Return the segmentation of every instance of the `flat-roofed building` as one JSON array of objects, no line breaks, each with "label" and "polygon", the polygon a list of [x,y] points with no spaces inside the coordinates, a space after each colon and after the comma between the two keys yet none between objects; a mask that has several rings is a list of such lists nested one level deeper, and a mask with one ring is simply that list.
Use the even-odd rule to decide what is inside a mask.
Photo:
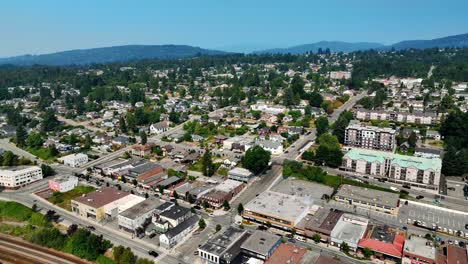
[{"label": "flat-roofed building", "polygon": [[253,173],[246,169],[237,167],[228,172],[228,178],[234,180],[246,183],[252,178],[253,174]]},{"label": "flat-roofed building", "polygon": [[334,197],[334,200],[364,209],[371,210],[378,212],[394,215],[398,215],[399,198],[399,194],[395,193],[382,191],[366,188],[345,184],[338,190],[338,191]]},{"label": "flat-roofed building", "polygon": [[369,126],[363,125],[358,122],[351,122],[351,124],[347,127],[345,131],[344,144],[350,146],[354,147],[372,149],[388,151],[393,151],[396,146],[396,130],[389,128],[382,128],[373,126]]},{"label": "flat-roofed building", "polygon": [[71,154],[60,158],[60,159],[63,163],[65,165],[72,167],[80,167],[87,163],[88,161],[88,157],[86,154],[82,153],[77,153],[75,154]]},{"label": "flat-roofed building", "polygon": [[261,231],[254,231],[252,235],[242,244],[241,249],[243,254],[252,257],[262,260],[265,260],[269,258],[277,247],[281,244],[281,238],[278,236],[267,232]]},{"label": "flat-roofed building", "polygon": [[285,194],[278,193],[270,191],[267,191],[262,193],[244,206],[244,210],[242,215],[244,219],[250,220],[262,223],[271,223],[271,225],[288,230],[292,230],[299,221],[306,216],[310,208],[310,204],[303,201],[297,197]]},{"label": "flat-roofed building", "polygon": [[415,235],[411,235],[406,239],[403,250],[403,254],[402,263],[405,264],[419,263],[424,264],[436,264],[436,256],[437,252],[433,242],[421,237]]},{"label": "flat-roofed building", "polygon": [[369,220],[367,218],[361,217],[355,215],[347,214],[343,214],[333,229],[331,233],[331,245],[339,247],[344,242],[349,246],[351,250],[356,251],[359,241],[363,238],[365,233],[367,229]]},{"label": "flat-roofed building", "polygon": [[447,248],[447,264],[468,264],[468,251],[467,247],[460,247],[456,245],[448,245]]},{"label": "flat-roofed building", "polygon": [[296,232],[306,237],[311,238],[316,234],[320,235],[322,241],[329,242],[331,232],[337,223],[343,213],[343,211],[332,209],[328,209],[320,207],[316,210],[311,210],[296,226]]},{"label": "flat-roofed building", "polygon": [[346,153],[343,158],[342,168],[359,176],[367,175],[378,178],[384,178],[391,182],[406,185],[431,192],[438,192],[439,188],[442,163],[441,158],[425,158],[402,155],[386,152],[364,149],[353,148]]},{"label": "flat-roofed building", "polygon": [[73,199],[71,202],[72,211],[81,216],[97,220],[101,220],[107,218],[117,217],[119,213],[145,200],[145,198],[112,188],[108,187],[103,187],[95,191]]},{"label": "flat-roofed building", "polygon": [[278,247],[273,253],[266,261],[265,264],[298,264],[303,263],[302,261],[307,251],[306,249],[291,244],[283,243],[278,246]]},{"label": "flat-roofed building", "polygon": [[384,257],[387,259],[399,260],[402,256],[403,248],[405,241],[404,235],[397,230],[389,228],[388,226],[372,226],[367,232],[364,237],[359,242],[358,247],[363,249],[368,248],[373,251],[375,256],[380,257]]},{"label": "flat-roofed building", "polygon": [[211,190],[205,193],[201,196],[200,200],[208,202],[209,206],[215,208],[222,208],[224,201],[229,201],[236,195],[241,192],[245,185],[241,182],[234,180],[228,179],[218,185]]},{"label": "flat-roofed building", "polygon": [[232,263],[232,261],[236,259],[241,251],[241,246],[244,242],[249,236],[249,234],[247,231],[234,227],[230,226],[223,232],[219,234],[214,236],[205,243],[198,248],[198,257],[204,262],[212,263],[216,264],[227,263]]},{"label": "flat-roofed building", "polygon": [[0,186],[1,186],[7,189],[16,189],[27,185],[42,179],[43,177],[42,171],[40,167],[34,166],[18,166],[16,167],[8,167],[0,170]]},{"label": "flat-roofed building", "polygon": [[57,192],[67,192],[75,188],[78,184],[78,178],[74,176],[70,175],[60,175],[62,176],[57,176],[50,180],[49,179],[48,185],[50,190]]},{"label": "flat-roofed building", "polygon": [[119,228],[123,229],[129,232],[136,232],[137,229],[143,226],[146,221],[151,220],[153,214],[157,209],[161,205],[165,202],[154,197],[151,197],[133,206],[122,212],[118,216],[118,220]]}]

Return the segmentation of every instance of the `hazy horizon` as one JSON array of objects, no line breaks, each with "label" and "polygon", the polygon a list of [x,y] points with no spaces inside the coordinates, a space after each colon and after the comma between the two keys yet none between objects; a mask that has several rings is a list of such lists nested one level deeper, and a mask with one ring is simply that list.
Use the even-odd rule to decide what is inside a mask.
[{"label": "hazy horizon", "polygon": [[321,41],[374,42],[385,44],[391,44],[404,40],[430,39],[467,33],[468,19],[464,11],[468,9],[468,1],[453,0],[442,2],[417,0],[413,1],[394,0],[391,5],[368,0],[353,3],[336,0],[321,2],[298,0],[285,3],[278,1],[249,1],[241,0],[234,3],[207,0],[195,2],[173,1],[169,3],[160,1],[145,1],[135,2],[105,0],[97,2],[86,0],[72,3],[53,0],[38,1],[27,0],[2,3],[0,22],[4,27],[0,49],[0,57],[8,57],[29,54],[43,54],[71,50],[138,44],[145,45],[180,44],[220,50],[250,52],[256,50],[287,47]]}]

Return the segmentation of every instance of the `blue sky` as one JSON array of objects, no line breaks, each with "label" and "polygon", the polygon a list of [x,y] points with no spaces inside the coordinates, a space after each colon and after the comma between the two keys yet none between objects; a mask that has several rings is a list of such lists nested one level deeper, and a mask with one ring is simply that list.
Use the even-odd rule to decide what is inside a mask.
[{"label": "blue sky", "polygon": [[44,0],[16,0],[0,2],[0,57],[24,54],[36,54],[80,48],[88,48],[130,44],[186,44],[209,48],[216,48],[240,50],[291,46],[325,40],[337,40],[353,42],[362,41],[379,42],[387,44],[410,39],[428,39],[456,34],[468,33],[468,0],[328,0],[324,1],[306,0],[270,1],[258,0],[188,0],[184,1],[176,0],[163,1],[155,0],[141,1],[99,0],[60,1]]}]

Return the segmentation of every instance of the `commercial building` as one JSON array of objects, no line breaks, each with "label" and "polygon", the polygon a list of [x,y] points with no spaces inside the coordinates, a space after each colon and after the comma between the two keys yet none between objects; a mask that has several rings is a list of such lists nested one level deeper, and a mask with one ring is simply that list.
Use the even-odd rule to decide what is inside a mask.
[{"label": "commercial building", "polygon": [[207,201],[210,207],[217,208],[222,208],[224,201],[229,201],[241,191],[244,187],[244,183],[234,180],[228,179],[223,182],[210,191],[203,194],[200,199],[202,201]]},{"label": "commercial building", "polygon": [[199,220],[199,217],[196,215],[192,215],[192,216],[173,228],[168,230],[166,233],[162,234],[159,236],[160,246],[167,248],[171,248],[178,244],[180,242],[192,231],[196,228]]},{"label": "commercial building", "polygon": [[254,199],[244,206],[243,217],[245,219],[263,223],[271,222],[271,225],[288,230],[292,230],[299,221],[306,216],[309,210],[310,204],[304,202],[297,197],[270,191],[267,191],[262,193]]},{"label": "commercial building", "polygon": [[302,261],[307,251],[306,249],[291,244],[283,243],[278,246],[278,247],[273,253],[266,261],[265,264],[286,264],[284,263],[293,264],[298,264],[303,263]]},{"label": "commercial building", "polygon": [[74,176],[70,175],[64,175],[62,176],[57,176],[50,180],[49,179],[48,185],[50,190],[57,192],[67,192],[75,188],[78,184],[78,178]]},{"label": "commercial building", "polygon": [[330,236],[331,240],[331,245],[339,247],[343,242],[347,243],[351,250],[356,251],[359,242],[363,237],[367,229],[368,225],[368,219],[361,217],[349,214],[343,214],[333,229]]},{"label": "commercial building", "polygon": [[267,232],[261,231],[256,231],[242,244],[241,249],[242,253],[245,255],[256,258],[261,260],[265,260],[269,258],[277,247],[281,244],[281,238],[278,236]]},{"label": "commercial building", "polygon": [[326,242],[330,242],[330,238],[331,232],[341,217],[343,213],[342,211],[333,209],[327,209],[320,207],[315,210],[310,210],[308,214],[296,225],[296,232],[306,237],[311,238],[316,234],[320,235],[322,241]]},{"label": "commercial building", "polygon": [[253,173],[246,169],[237,167],[228,172],[228,178],[234,180],[246,183],[250,180],[253,175]]},{"label": "commercial building", "polygon": [[380,150],[389,151],[393,151],[396,146],[396,130],[389,128],[383,128],[372,126],[368,126],[362,125],[358,122],[351,122],[345,131],[344,144],[349,146],[363,148]]},{"label": "commercial building", "polygon": [[346,153],[343,158],[342,169],[354,173],[359,176],[368,175],[374,177],[387,179],[390,182],[406,185],[420,189],[433,192],[438,192],[439,188],[442,163],[441,158],[426,158],[409,156],[379,151],[353,148]]},{"label": "commercial building", "polygon": [[42,171],[40,167],[34,166],[27,167],[25,166],[20,166],[16,167],[9,167],[5,169],[0,169],[0,186],[9,189],[16,189],[25,186],[34,182],[42,179],[43,177]]},{"label": "commercial building", "polygon": [[338,191],[334,197],[336,201],[344,203],[348,205],[352,205],[360,208],[393,215],[397,215],[398,211],[399,201],[399,194],[371,189],[355,186],[344,184]]},{"label": "commercial building", "polygon": [[159,206],[163,204],[165,201],[158,199],[154,197],[151,197],[135,205],[122,212],[118,216],[118,220],[119,228],[126,230],[126,231],[136,233],[137,229],[141,227],[149,220],[150,220],[153,214]]},{"label": "commercial building", "polygon": [[77,153],[75,154],[71,154],[60,158],[60,159],[63,163],[65,165],[72,167],[80,167],[87,163],[88,161],[88,156],[85,154],[81,153]]},{"label": "commercial building", "polygon": [[219,234],[208,240],[205,244],[201,245],[198,249],[198,255],[201,260],[206,263],[222,264],[223,263],[231,263],[238,257],[241,250],[241,246],[245,240],[250,236],[247,231],[234,227],[230,226],[223,232]]},{"label": "commercial building", "polygon": [[101,220],[107,218],[117,217],[119,213],[146,199],[142,197],[130,194],[130,193],[107,187],[103,187],[95,191],[76,198],[71,201],[71,205],[72,211],[81,216],[97,220]]},{"label": "commercial building", "polygon": [[358,247],[362,249],[368,248],[374,252],[374,256],[378,258],[385,259],[392,259],[397,260],[401,259],[403,250],[403,246],[405,242],[405,238],[404,235],[393,229],[391,229],[387,226],[374,226],[369,229],[364,238],[359,241]]},{"label": "commercial building", "polygon": [[447,248],[447,264],[468,264],[468,249],[465,247],[461,247],[454,245],[448,245]]},{"label": "commercial building", "polygon": [[433,243],[434,242],[421,237],[414,235],[410,235],[406,240],[404,245],[402,263],[405,264],[417,263],[426,264],[436,264],[436,248]]},{"label": "commercial building", "polygon": [[416,146],[414,155],[417,157],[430,158],[441,158],[442,154],[442,151],[437,149],[429,148],[417,147]]}]

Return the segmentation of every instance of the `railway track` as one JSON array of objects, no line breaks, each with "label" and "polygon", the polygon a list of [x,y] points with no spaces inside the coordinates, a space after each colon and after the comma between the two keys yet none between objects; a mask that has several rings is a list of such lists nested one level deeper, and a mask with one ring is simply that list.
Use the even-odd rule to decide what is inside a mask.
[{"label": "railway track", "polygon": [[50,249],[38,246],[18,239],[3,235],[0,235],[0,260],[4,261],[8,263],[31,264],[91,264],[89,262],[67,254]]}]

